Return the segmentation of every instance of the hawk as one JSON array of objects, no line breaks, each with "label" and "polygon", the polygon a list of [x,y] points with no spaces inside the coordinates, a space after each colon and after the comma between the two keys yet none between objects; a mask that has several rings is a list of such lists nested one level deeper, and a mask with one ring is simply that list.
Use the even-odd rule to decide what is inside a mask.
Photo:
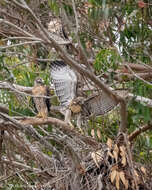
[{"label": "hawk", "polygon": [[[38,112],[37,117],[43,117],[41,118],[46,119],[48,116],[48,112],[49,114],[51,104],[50,103],[49,98],[45,97],[33,97],[33,99],[37,112]],[[44,85],[44,83],[42,79],[43,78],[37,77],[39,78],[36,78],[34,82],[34,86],[32,90],[32,95],[37,96],[49,96],[50,94],[50,92],[48,86]]]},{"label": "hawk", "polygon": [[62,45],[66,45],[67,49],[69,45],[67,45],[71,43],[69,39],[67,33],[66,35],[65,29],[62,24],[61,19],[57,18],[52,18],[50,22],[48,24],[48,30],[50,33],[51,37],[53,37],[53,38],[58,44]]},{"label": "hawk", "polygon": [[78,114],[77,125],[80,129],[81,127],[80,119],[82,115],[86,117],[93,115],[96,116],[103,115],[107,113],[115,107],[118,103],[114,98],[110,97],[105,93],[102,91],[97,94],[94,94],[86,98],[84,96],[80,96],[79,87],[78,83],[79,85],[82,81],[77,80],[81,77],[78,77],[78,73],[74,72],[70,67],[62,61],[57,60],[59,61],[54,61],[50,64],[52,81],[54,85],[56,94],[59,100],[62,111],[65,116],[65,122],[69,123],[72,127],[74,127],[73,126],[70,120],[71,114],[71,113],[75,113]]}]

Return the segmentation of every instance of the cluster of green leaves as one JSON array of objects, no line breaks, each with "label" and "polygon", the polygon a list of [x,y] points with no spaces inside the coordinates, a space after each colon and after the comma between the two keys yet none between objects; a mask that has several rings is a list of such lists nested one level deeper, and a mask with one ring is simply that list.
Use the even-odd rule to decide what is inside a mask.
[{"label": "cluster of green leaves", "polygon": [[118,68],[118,64],[120,63],[121,58],[116,51],[117,50],[111,49],[101,49],[97,55],[96,58],[94,65],[95,70],[99,72],[106,72],[110,69],[116,70]]}]

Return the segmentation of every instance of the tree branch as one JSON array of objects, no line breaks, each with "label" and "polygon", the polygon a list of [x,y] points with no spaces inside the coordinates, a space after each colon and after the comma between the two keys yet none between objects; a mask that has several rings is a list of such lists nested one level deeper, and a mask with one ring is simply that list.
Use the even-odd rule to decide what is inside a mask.
[{"label": "tree branch", "polygon": [[0,112],[0,116],[3,118],[5,119],[3,120],[9,121],[19,130],[25,131],[27,135],[28,135],[32,137],[37,140],[47,148],[51,151],[53,152],[57,159],[61,162],[61,158],[60,153],[56,150],[54,146],[53,146],[45,140],[44,140],[43,136],[42,136],[30,125],[25,125],[19,122],[13,118],[7,115]]},{"label": "tree branch", "polygon": [[132,99],[133,100],[140,103],[145,106],[152,108],[152,99],[146,98],[141,96],[137,96],[133,94],[130,93],[127,95],[130,100]]},{"label": "tree branch", "polygon": [[79,24],[78,17],[75,4],[74,0],[72,0],[72,5],[75,17],[76,24],[76,28],[75,32],[79,48],[79,52],[82,59],[82,63],[87,66],[90,71],[93,69],[91,68],[89,63],[85,52],[84,51],[83,47],[82,47],[80,39],[78,34],[79,32]]},{"label": "tree branch", "polygon": [[78,137],[79,138],[87,144],[92,145],[90,146],[96,147],[98,146],[98,142],[97,142],[92,138],[88,136],[83,135],[79,133],[75,130],[70,128],[70,126],[66,123],[65,122],[55,118],[49,117],[46,119],[31,117],[27,117],[29,118],[20,118],[19,120],[22,124],[27,125],[38,125],[53,124],[61,130],[66,134]]},{"label": "tree branch", "polygon": [[134,76],[138,79],[147,84],[151,86],[152,86],[152,84],[151,83],[147,81],[142,78],[137,74],[127,65],[126,66],[133,75]]},{"label": "tree branch", "polygon": [[42,42],[40,41],[27,41],[29,42],[25,42],[17,44],[9,45],[0,47],[0,50],[8,49],[11,48],[25,45],[30,44],[37,44]]},{"label": "tree branch", "polygon": [[[119,73],[115,75],[114,74],[113,79],[119,81],[119,82],[123,81],[127,82],[128,81],[135,80],[137,78],[134,74],[126,73]],[[152,76],[152,72],[147,72],[149,73],[138,73],[138,77],[141,79],[147,80],[151,80]],[[109,75],[106,73],[104,73],[103,76],[105,78],[109,78]],[[149,83],[148,84],[149,86]]]},{"label": "tree branch", "polygon": [[21,34],[23,34],[28,37],[36,37],[32,35],[28,32],[19,27],[14,24],[10,22],[5,20],[6,19],[0,19],[0,24],[3,23],[8,25],[16,29],[16,30],[21,32]]},{"label": "tree branch", "polygon": [[[36,96],[31,94],[32,92],[32,88],[34,87],[27,87],[15,84],[13,84],[6,82],[0,81],[0,89],[5,89],[10,90],[22,95],[27,96],[36,97],[51,98],[55,96],[49,97],[51,96]],[[49,88],[51,90],[55,88]]]},{"label": "tree branch", "polygon": [[139,135],[144,132],[148,130],[152,130],[152,125],[151,124],[147,124],[149,125],[146,125],[142,127],[139,128],[133,132],[128,136],[129,141],[131,142]]}]

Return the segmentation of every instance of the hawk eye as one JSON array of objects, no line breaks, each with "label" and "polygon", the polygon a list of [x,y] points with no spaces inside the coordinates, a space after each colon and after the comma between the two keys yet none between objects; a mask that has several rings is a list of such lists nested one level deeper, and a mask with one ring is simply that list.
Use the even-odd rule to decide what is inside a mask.
[{"label": "hawk eye", "polygon": [[37,81],[38,83],[42,83],[42,79],[38,78],[40,79],[37,79]]}]

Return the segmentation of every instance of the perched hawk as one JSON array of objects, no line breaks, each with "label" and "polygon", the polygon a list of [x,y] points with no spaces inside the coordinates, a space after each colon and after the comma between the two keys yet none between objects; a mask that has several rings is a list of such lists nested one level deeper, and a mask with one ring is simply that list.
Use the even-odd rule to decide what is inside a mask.
[{"label": "perched hawk", "polygon": [[[43,97],[34,97],[33,100],[38,113],[37,116],[38,117],[42,117],[44,119],[48,117],[48,114],[50,110],[50,103],[49,98]],[[43,80],[39,77],[35,79],[34,86],[32,90],[32,95],[37,96],[49,96],[50,94],[49,89],[48,87],[44,85]]]},{"label": "perched hawk", "polygon": [[[78,83],[81,83],[81,81],[78,81],[78,75],[67,65],[62,61],[55,61],[50,64],[51,69],[51,75],[55,89],[56,94],[58,98],[64,114],[65,116],[65,121],[69,123],[72,126],[70,119],[71,113],[72,112],[74,113],[81,113],[81,115],[86,116],[95,115],[93,116],[103,115],[105,114],[114,108],[118,103],[114,98],[108,96],[102,91],[97,94],[94,94],[86,98],[79,96],[78,89]],[[82,126],[81,125],[79,120],[78,118],[77,123],[78,127]],[[79,118],[80,118],[80,114],[79,114]]]},{"label": "perched hawk", "polygon": [[50,33],[51,37],[53,37],[53,38],[57,43],[61,45],[65,45],[68,46],[67,44],[71,43],[69,40],[69,39],[62,24],[61,19],[57,18],[52,18],[50,22],[48,24],[48,30]]}]

